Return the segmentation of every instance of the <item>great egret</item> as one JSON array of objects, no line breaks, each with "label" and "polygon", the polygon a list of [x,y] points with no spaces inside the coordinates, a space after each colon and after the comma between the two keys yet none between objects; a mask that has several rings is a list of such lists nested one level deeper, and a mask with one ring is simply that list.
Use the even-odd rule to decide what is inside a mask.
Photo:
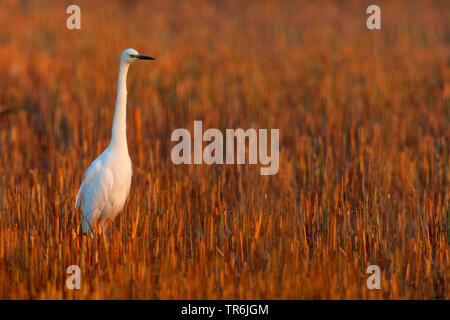
[{"label": "great egret", "polygon": [[126,84],[127,74],[130,64],[139,59],[152,60],[156,58],[140,55],[135,49],[128,49],[122,52],[119,71],[116,103],[112,131],[112,136],[109,145],[100,156],[93,161],[85,173],[83,181],[79,189],[75,204],[76,209],[81,206],[83,214],[83,232],[92,235],[96,231],[104,231],[122,209],[128,195],[130,187],[132,174],[132,166],[128,151],[126,132],[126,99],[127,95]]}]

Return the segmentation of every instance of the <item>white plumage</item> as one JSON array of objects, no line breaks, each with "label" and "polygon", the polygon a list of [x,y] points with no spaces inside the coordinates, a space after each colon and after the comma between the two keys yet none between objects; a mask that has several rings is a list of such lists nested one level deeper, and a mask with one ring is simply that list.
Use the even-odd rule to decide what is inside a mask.
[{"label": "white plumage", "polygon": [[135,49],[127,49],[122,53],[119,71],[117,95],[115,111],[110,144],[100,156],[92,162],[85,174],[84,179],[79,189],[75,204],[76,209],[81,206],[83,214],[83,232],[91,235],[97,231],[105,231],[110,224],[122,209],[127,198],[130,188],[132,173],[132,166],[128,151],[126,133],[126,80],[128,69],[131,63],[139,59],[153,60],[155,58],[139,55]]}]

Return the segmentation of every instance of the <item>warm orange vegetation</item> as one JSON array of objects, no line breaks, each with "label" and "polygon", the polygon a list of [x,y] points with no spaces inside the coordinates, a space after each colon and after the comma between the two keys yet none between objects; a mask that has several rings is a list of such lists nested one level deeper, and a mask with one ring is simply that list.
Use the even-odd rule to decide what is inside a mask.
[{"label": "warm orange vegetation", "polygon": [[[277,2],[232,1],[218,4],[200,1],[146,3],[142,1],[78,1],[82,11],[82,31],[70,31],[65,28],[65,8],[60,1],[1,1],[0,21],[0,298],[89,298],[169,299],[174,298],[333,298],[450,298],[450,164],[450,53],[449,7],[447,1],[378,1],[382,9],[382,31],[368,31],[365,26],[367,1]],[[159,60],[132,66],[128,77],[128,138],[134,173],[129,200],[105,239],[92,240],[79,237],[79,212],[74,212],[74,200],[85,168],[108,145],[114,108],[117,71],[121,51],[130,46]],[[170,133],[181,126],[192,130],[193,120],[202,120],[205,128],[280,128],[280,171],[276,176],[260,176],[257,166],[173,166],[170,157]],[[65,288],[66,267],[77,263],[82,268],[82,290],[74,293]],[[372,263],[382,268],[382,291],[367,291],[365,269]]]}]

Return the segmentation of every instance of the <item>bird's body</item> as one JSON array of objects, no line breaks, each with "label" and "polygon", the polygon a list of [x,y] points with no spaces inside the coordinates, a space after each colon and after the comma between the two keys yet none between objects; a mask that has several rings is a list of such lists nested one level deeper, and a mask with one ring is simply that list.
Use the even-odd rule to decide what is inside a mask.
[{"label": "bird's body", "polygon": [[75,205],[78,209],[81,206],[83,213],[83,233],[93,234],[98,230],[103,231],[107,228],[124,206],[126,200],[130,189],[132,173],[132,165],[128,151],[126,133],[126,98],[127,94],[126,85],[126,80],[128,69],[131,63],[138,59],[154,59],[149,57],[139,55],[135,49],[126,49],[122,55],[119,71],[117,97],[113,124],[111,141],[109,145],[101,155],[93,161],[87,170],[83,181],[79,189]]},{"label": "bird's body", "polygon": [[[132,163],[127,151],[122,152],[116,148],[110,146],[96,159],[92,163],[85,174],[85,178],[79,190],[76,202],[77,207],[81,205],[83,213],[83,233],[92,233],[97,226],[101,230],[105,230],[123,208],[128,195],[131,183],[132,171]],[[95,225],[99,222],[99,226]]]}]

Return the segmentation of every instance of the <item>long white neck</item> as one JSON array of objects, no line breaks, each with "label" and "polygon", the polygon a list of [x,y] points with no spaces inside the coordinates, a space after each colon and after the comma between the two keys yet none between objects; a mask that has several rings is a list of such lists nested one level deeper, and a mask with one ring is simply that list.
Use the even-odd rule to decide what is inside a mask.
[{"label": "long white neck", "polygon": [[123,148],[128,151],[127,145],[126,128],[126,108],[127,96],[126,81],[129,63],[121,61],[119,71],[116,102],[115,111],[112,129],[112,136],[110,146],[115,147]]}]

